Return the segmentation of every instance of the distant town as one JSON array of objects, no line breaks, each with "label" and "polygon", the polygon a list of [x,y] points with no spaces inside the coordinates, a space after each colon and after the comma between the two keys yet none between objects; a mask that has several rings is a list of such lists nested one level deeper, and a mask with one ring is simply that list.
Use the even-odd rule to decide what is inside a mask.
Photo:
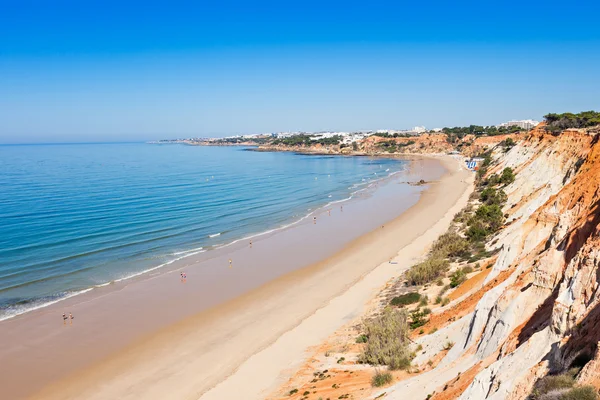
[{"label": "distant town", "polygon": [[350,145],[373,135],[388,137],[411,137],[429,133],[443,133],[454,134],[458,130],[470,129],[472,133],[481,135],[498,133],[497,134],[509,133],[521,130],[529,130],[538,125],[540,121],[529,120],[513,120],[493,126],[473,126],[462,128],[440,128],[428,129],[423,126],[416,126],[411,129],[401,130],[387,129],[346,132],[342,131],[296,132],[283,132],[251,134],[222,137],[202,137],[171,139],[166,139],[150,142],[159,144],[164,143],[207,144],[238,144],[249,143],[260,144],[277,142],[292,138],[299,138],[303,141],[327,144],[334,142],[338,144]]}]

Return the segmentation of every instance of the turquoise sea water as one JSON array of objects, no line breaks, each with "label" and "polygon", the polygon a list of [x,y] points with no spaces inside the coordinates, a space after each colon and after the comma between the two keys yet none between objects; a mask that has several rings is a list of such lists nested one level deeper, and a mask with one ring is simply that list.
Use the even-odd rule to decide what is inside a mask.
[{"label": "turquoise sea water", "polygon": [[137,144],[95,144],[0,146],[0,320],[115,280],[125,279],[185,257],[214,249],[239,239],[294,223],[318,207],[348,198],[374,180],[405,169],[406,161],[360,157],[314,156],[285,153],[256,152],[237,147],[200,147],[180,145]]}]

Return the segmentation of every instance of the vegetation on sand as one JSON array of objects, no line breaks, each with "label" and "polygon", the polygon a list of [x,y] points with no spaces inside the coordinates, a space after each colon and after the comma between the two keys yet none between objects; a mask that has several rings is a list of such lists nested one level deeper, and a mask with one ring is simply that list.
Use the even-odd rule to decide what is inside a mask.
[{"label": "vegetation on sand", "polygon": [[580,370],[579,368],[572,368],[562,374],[550,375],[546,376],[537,381],[530,396],[532,400],[595,400],[599,399],[597,390],[592,386],[581,386],[577,385],[576,377]]},{"label": "vegetation on sand", "polygon": [[372,378],[371,383],[373,387],[379,387],[384,386],[389,384],[393,381],[393,377],[391,373],[389,372],[385,372],[377,371],[373,377]]},{"label": "vegetation on sand", "polygon": [[421,285],[434,280],[444,274],[449,269],[449,261],[442,258],[432,256],[424,261],[411,267],[406,273],[406,277],[410,284],[415,285]]},{"label": "vegetation on sand", "polygon": [[386,365],[391,369],[405,369],[410,367],[412,356],[409,346],[409,326],[407,312],[403,309],[394,309],[386,307],[380,315],[373,319],[367,320],[363,323],[363,330],[368,339],[367,343],[359,357],[359,362],[375,365]]},{"label": "vegetation on sand", "polygon": [[420,301],[421,297],[421,295],[417,292],[408,292],[410,293],[403,294],[393,298],[392,299],[390,303],[393,306],[403,306],[416,303]]}]

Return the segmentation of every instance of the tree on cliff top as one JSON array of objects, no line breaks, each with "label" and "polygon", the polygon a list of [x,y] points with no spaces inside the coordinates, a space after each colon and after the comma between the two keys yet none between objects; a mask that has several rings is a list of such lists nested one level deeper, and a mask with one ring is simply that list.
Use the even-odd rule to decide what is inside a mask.
[{"label": "tree on cliff top", "polygon": [[600,112],[592,111],[586,111],[575,114],[567,112],[559,114],[555,113],[550,113],[544,116],[546,124],[546,130],[547,130],[555,134],[563,130],[571,128],[584,128],[597,125],[600,125]]}]

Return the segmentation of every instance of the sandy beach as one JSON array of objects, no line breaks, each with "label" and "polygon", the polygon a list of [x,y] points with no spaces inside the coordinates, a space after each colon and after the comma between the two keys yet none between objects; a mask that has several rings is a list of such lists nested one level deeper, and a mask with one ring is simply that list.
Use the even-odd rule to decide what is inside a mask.
[{"label": "sandy beach", "polygon": [[[409,266],[446,227],[455,212],[461,208],[470,193],[472,173],[463,169],[458,160],[442,156],[440,160],[448,171],[440,180],[431,183],[425,191],[400,216],[343,246],[334,254],[323,259],[322,238],[310,238],[310,224],[296,228],[287,240],[303,238],[295,253],[278,254],[271,246],[260,254],[260,244],[253,249],[256,266],[269,260],[286,260],[275,276],[259,270],[242,271],[231,284],[246,294],[228,299],[223,293],[232,291],[208,277],[202,291],[185,292],[194,285],[182,286],[174,274],[166,284],[165,273],[139,285],[128,286],[73,303],[76,315],[94,316],[93,323],[80,316],[64,330],[54,328],[56,310],[51,309],[2,325],[11,328],[0,332],[0,338],[6,346],[0,353],[5,361],[1,367],[5,392],[11,398],[68,399],[196,399],[263,398],[286,379],[288,373],[304,360],[306,348],[317,344],[344,323],[360,314],[368,301],[387,280]],[[188,276],[192,281],[200,272],[189,269]],[[225,264],[227,260],[216,257],[208,262]],[[382,195],[380,199],[382,206],[393,200]],[[298,268],[300,260],[311,263],[308,267]],[[285,234],[281,234],[268,240],[285,240]],[[370,215],[357,207],[355,215]],[[336,232],[332,223],[329,237]],[[388,263],[394,257],[398,264]],[[37,328],[48,331],[42,335]],[[307,248],[314,253],[306,256]]]}]

